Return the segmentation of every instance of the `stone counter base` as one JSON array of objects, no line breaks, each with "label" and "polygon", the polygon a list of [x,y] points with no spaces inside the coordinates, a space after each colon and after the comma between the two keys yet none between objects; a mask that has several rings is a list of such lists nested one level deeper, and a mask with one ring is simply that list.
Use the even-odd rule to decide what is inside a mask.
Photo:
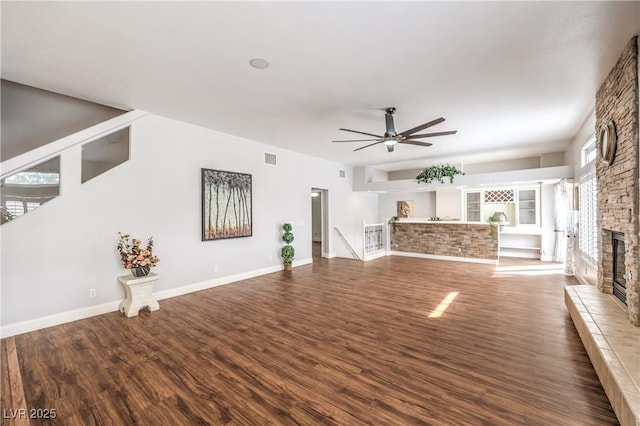
[{"label": "stone counter base", "polygon": [[418,253],[441,256],[493,260],[498,260],[498,238],[491,235],[491,226],[487,224],[453,223],[410,223],[398,222],[390,233],[390,250],[397,252]]}]

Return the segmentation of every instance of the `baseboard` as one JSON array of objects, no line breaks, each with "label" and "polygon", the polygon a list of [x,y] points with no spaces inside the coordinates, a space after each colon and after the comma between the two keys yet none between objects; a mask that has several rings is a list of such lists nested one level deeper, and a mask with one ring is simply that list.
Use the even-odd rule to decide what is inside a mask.
[{"label": "baseboard", "polygon": [[384,250],[378,252],[370,254],[365,254],[364,260],[365,262],[380,258],[380,257],[384,257],[387,256],[387,252]]},{"label": "baseboard", "polygon": [[484,264],[497,265],[498,261],[497,259],[484,259],[464,257],[435,255],[419,253],[408,252],[390,251],[387,255],[421,258],[437,260],[454,261],[458,262],[477,263]]},{"label": "baseboard", "polygon": [[24,321],[3,326],[0,329],[0,335],[2,338],[9,337],[54,326],[107,313],[117,311],[121,300],[102,303],[101,304],[55,314],[30,320]]},{"label": "baseboard", "polygon": [[585,285],[591,285],[593,284],[589,283],[583,275],[576,273],[575,272],[574,276],[578,281],[580,284]]},{"label": "baseboard", "polygon": [[[101,304],[55,314],[21,322],[10,324],[0,327],[0,338],[9,337],[58,325],[112,312],[118,311],[119,305],[122,300],[117,300]],[[161,291],[153,294],[157,300],[162,300],[203,290],[276,272],[283,270],[283,265],[278,265],[242,273]],[[308,258],[293,262],[293,268],[313,263],[313,258]]]},{"label": "baseboard", "polygon": [[303,259],[298,261],[294,261],[292,265],[294,268],[297,267],[306,265],[314,263],[313,262],[313,258],[306,258],[308,259]]},{"label": "baseboard", "polygon": [[278,265],[252,271],[231,275],[215,279],[164,290],[153,294],[157,300],[162,300],[204,290],[223,285],[271,273],[277,272],[283,269],[282,265]]}]

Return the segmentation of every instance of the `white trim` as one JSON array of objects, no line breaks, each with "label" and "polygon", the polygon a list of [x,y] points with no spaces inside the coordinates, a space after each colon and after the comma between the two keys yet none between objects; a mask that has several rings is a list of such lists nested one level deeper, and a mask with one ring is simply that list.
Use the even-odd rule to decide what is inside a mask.
[{"label": "white trim", "polygon": [[387,256],[387,254],[386,250],[382,249],[372,253],[366,254],[365,255],[363,260],[366,262],[367,261],[373,260],[378,258]]},{"label": "white trim", "polygon": [[389,250],[388,255],[421,258],[431,259],[438,260],[453,261],[471,263],[475,263],[497,265],[498,263],[498,259],[482,259],[465,257],[449,256],[445,256],[428,254],[408,252],[390,251]]},{"label": "white trim", "polygon": [[0,336],[4,338],[37,330],[99,315],[111,312],[118,311],[118,307],[121,300],[102,303],[101,304],[55,314],[3,326],[0,330]]},{"label": "white trim", "polygon": [[[119,305],[122,300],[108,302],[101,304],[59,313],[16,323],[5,325],[0,328],[0,336],[3,338],[38,330],[74,321],[88,318],[112,312],[119,311]],[[154,297],[158,300],[162,300],[235,282],[283,270],[282,264],[243,273],[228,276],[175,288],[154,293]],[[303,266],[313,262],[313,258],[307,258],[293,263],[293,267]]]}]

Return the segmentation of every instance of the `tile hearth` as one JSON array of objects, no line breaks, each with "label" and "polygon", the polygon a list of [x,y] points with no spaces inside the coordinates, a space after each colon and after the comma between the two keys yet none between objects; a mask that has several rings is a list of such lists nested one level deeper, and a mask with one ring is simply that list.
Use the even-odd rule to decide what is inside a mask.
[{"label": "tile hearth", "polygon": [[571,317],[603,387],[622,426],[640,426],[640,327],[635,327],[628,321],[625,306],[610,294],[601,293],[595,286],[577,285],[565,287],[565,302]]}]

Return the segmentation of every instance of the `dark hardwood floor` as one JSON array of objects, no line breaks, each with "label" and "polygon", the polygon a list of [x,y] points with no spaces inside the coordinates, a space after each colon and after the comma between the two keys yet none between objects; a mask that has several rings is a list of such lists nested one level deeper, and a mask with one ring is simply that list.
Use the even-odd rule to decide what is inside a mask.
[{"label": "dark hardwood floor", "polygon": [[15,346],[27,409],[56,409],[56,420],[31,419],[31,424],[97,425],[293,424],[380,425],[614,425],[618,423],[563,303],[563,286],[578,282],[548,269],[549,264],[511,260],[497,269],[492,266],[389,256],[366,263],[342,259],[315,259],[313,264],[163,301],[160,310],[129,319],[116,312],[2,340],[2,393],[3,425],[19,424],[6,416],[14,406],[9,370],[11,345]]}]

